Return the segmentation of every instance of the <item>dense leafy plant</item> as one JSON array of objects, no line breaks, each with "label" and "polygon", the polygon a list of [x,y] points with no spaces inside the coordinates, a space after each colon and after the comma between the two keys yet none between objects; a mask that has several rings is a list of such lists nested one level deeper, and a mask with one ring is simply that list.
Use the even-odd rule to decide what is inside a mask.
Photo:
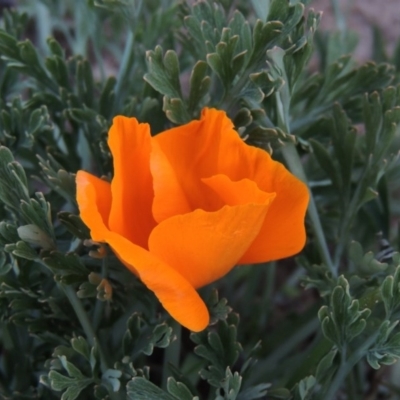
[{"label": "dense leafy plant", "polygon": [[[359,65],[347,53],[349,41],[337,34],[315,35],[321,16],[301,0],[210,1],[118,0],[44,1],[22,2],[16,10],[3,10],[0,34],[0,310],[0,397],[7,399],[188,399],[294,399],[375,398],[400,393],[400,388],[387,367],[399,359],[400,263],[397,224],[400,210],[395,199],[400,185],[398,152],[400,112],[399,61],[400,45],[391,65],[385,54],[375,52],[377,58],[388,62]],[[193,333],[183,330],[162,311],[155,297],[125,268],[107,247],[91,241],[89,231],[80,219],[75,198],[75,174],[80,168],[111,178],[111,160],[105,137],[114,115],[134,116],[150,124],[153,133],[196,119],[204,105],[226,110],[243,140],[270,152],[310,187],[312,195],[307,215],[308,243],[299,257],[253,268],[241,266],[214,285],[229,303],[211,287],[202,288],[213,322],[204,332]],[[312,56],[319,56],[319,69],[312,74],[307,66]]]}]

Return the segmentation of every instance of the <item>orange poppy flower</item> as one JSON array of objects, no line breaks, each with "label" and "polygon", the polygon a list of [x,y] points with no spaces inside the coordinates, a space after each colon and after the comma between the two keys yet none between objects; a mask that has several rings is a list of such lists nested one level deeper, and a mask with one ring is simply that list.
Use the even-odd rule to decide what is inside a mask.
[{"label": "orange poppy flower", "polygon": [[203,330],[209,323],[209,313],[196,289],[215,281],[230,271],[236,264],[265,262],[294,255],[303,248],[305,241],[304,217],[309,197],[307,186],[290,173],[283,165],[273,160],[267,152],[245,144],[234,129],[232,123],[223,111],[205,108],[200,119],[151,137],[148,124],[139,124],[135,118],[115,117],[109,133],[108,143],[113,156],[114,174],[111,184],[83,171],[77,173],[77,197],[81,218],[90,229],[92,240],[108,243],[119,258],[158,298],[164,307],[179,323],[193,331]]}]

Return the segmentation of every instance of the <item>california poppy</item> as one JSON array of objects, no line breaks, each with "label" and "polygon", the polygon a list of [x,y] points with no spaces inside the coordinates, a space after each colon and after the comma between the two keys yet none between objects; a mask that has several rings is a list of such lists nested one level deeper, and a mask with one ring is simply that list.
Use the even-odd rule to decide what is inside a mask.
[{"label": "california poppy", "polygon": [[266,262],[294,255],[303,248],[305,241],[304,217],[309,197],[307,186],[295,177],[281,164],[273,160],[267,152],[248,145],[239,137],[230,120],[223,111],[204,109],[200,119],[151,137],[148,124],[139,124],[135,118],[116,116],[109,132],[108,143],[113,157],[114,175],[111,184],[84,171],[77,172],[77,199],[82,219],[90,229],[92,240],[108,243],[119,258],[158,298],[164,307],[179,323],[193,331],[203,330],[209,323],[208,310],[196,290],[222,277],[237,264]]}]

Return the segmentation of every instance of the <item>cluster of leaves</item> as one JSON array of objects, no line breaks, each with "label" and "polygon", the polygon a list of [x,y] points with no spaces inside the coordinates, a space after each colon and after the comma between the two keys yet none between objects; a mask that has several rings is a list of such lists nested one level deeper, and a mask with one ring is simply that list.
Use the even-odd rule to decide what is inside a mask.
[{"label": "cluster of leaves", "polygon": [[[317,36],[321,66],[313,76],[306,70],[321,15],[305,7],[308,1],[268,0],[245,2],[200,0],[191,4],[158,0],[71,0],[63,2],[41,1],[38,6],[20,6],[27,12],[5,11],[0,21],[0,258],[0,397],[14,398],[178,399],[250,400],[255,399],[332,399],[341,390],[362,399],[366,387],[365,362],[373,370],[394,363],[400,356],[398,319],[400,307],[400,259],[390,246],[382,253],[364,252],[363,248],[376,248],[378,231],[395,246],[397,235],[392,223],[400,211],[394,200],[400,181],[397,153],[400,113],[399,62],[395,52],[394,65],[371,62],[358,66],[345,52],[351,50],[351,34]],[[303,256],[278,268],[276,263],[256,270],[240,267],[219,284],[242,320],[238,331],[239,317],[214,292],[209,296],[212,325],[205,331],[190,335],[168,321],[153,296],[104,247],[89,240],[89,232],[76,213],[74,173],[82,168],[111,177],[110,157],[104,140],[113,115],[124,114],[149,123],[155,133],[172,124],[181,124],[196,118],[204,106],[223,108],[233,120],[240,135],[252,145],[262,146],[286,162],[291,171],[308,182],[313,194],[309,212],[310,238]],[[291,276],[276,274],[281,286],[274,290],[275,271],[294,270]],[[357,389],[343,385],[348,375],[359,380]],[[298,288],[299,276],[305,270],[307,275],[303,282],[309,291]],[[376,60],[389,61],[382,53]],[[280,382],[276,388],[268,382]]]},{"label": "cluster of leaves", "polygon": [[[398,166],[398,159],[397,154],[391,154],[400,118],[399,87],[388,87],[380,93],[374,92],[370,95],[365,95],[363,102],[363,128],[365,132],[362,136],[351,124],[344,110],[337,103],[333,109],[332,115],[319,123],[319,128],[328,133],[331,145],[320,139],[313,139],[309,141],[319,167],[326,175],[330,182],[318,190],[322,191],[331,190],[330,204],[325,204],[325,208],[334,210],[340,214],[337,223],[336,232],[332,232],[339,242],[336,251],[334,262],[338,264],[344,248],[349,241],[350,235],[354,238],[358,238],[351,229],[356,220],[357,230],[363,225],[362,233],[372,238],[374,233],[381,231],[387,238],[389,234],[390,213],[388,196],[390,196],[385,173]],[[364,228],[366,215],[371,215],[371,199],[381,205],[382,214],[378,220],[372,222],[373,226]],[[368,208],[362,206],[369,202]]]}]

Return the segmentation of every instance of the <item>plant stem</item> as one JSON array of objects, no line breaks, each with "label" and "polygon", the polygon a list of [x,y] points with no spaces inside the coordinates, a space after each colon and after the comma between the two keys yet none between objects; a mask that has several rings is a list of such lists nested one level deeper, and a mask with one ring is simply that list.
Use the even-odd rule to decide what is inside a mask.
[{"label": "plant stem", "polygon": [[[100,75],[100,81],[103,82],[106,80],[106,73],[104,63],[104,57],[101,51],[101,49],[98,41],[93,41],[93,51],[97,66],[98,64]],[[97,24],[97,29],[100,29],[100,24]]]},{"label": "plant stem", "polygon": [[354,371],[351,371],[349,374],[347,382],[347,392],[349,395],[351,399],[357,400],[358,396],[357,395],[357,388],[356,390]]},{"label": "plant stem", "polygon": [[71,286],[61,285],[76,314],[86,335],[88,342],[93,347],[96,336],[91,324],[80,300]]},{"label": "plant stem", "polygon": [[[319,252],[323,261],[334,277],[337,277],[337,271],[333,264],[328,248],[314,199],[311,190],[310,192],[310,200],[308,210],[308,214],[312,224],[314,233],[316,238]],[[307,184],[307,179],[299,156],[294,144],[288,143],[281,150],[284,158],[291,172],[306,184]]]},{"label": "plant stem", "polygon": [[263,321],[261,326],[266,326],[269,317],[271,313],[271,309],[269,305],[273,303],[272,301],[274,292],[275,284],[276,266],[276,262],[271,262],[267,264],[266,273],[266,279],[264,292],[263,299],[266,309],[266,311],[262,317]]},{"label": "plant stem", "polygon": [[128,33],[122,58],[120,66],[116,83],[115,94],[115,108],[121,100],[121,91],[123,90],[125,78],[130,68],[131,61],[133,56],[134,32],[130,29]]},{"label": "plant stem", "polygon": [[323,394],[323,397],[321,397],[321,400],[330,400],[334,398],[343,382],[355,365],[365,356],[366,352],[370,346],[374,343],[378,335],[378,332],[374,332],[371,336],[364,341],[362,346],[361,346],[355,351],[352,354],[348,359],[344,361],[338,371],[330,385],[327,392]]},{"label": "plant stem", "polygon": [[[331,273],[333,277],[337,277],[337,269],[335,268],[330,255],[316,205],[313,196],[312,192],[309,188],[310,199],[308,208],[308,212],[313,228],[316,239],[319,252],[324,263]],[[282,93],[278,92],[276,94],[276,101],[278,113],[278,127],[282,129],[287,133],[290,134],[289,112],[291,99],[288,84],[285,84],[282,89]],[[299,155],[294,144],[292,143],[287,143],[281,150],[283,156],[290,171],[308,186],[308,180],[306,175]],[[288,81],[286,75],[283,75],[287,83]]]},{"label": "plant stem", "polygon": [[41,2],[35,2],[35,9],[37,21],[36,27],[38,40],[37,38],[39,47],[42,52],[47,55],[49,51],[47,44],[47,38],[52,35],[51,19],[49,10],[46,5]]},{"label": "plant stem", "polygon": [[269,262],[267,267],[266,270],[266,279],[264,293],[264,297],[270,301],[271,301],[273,294],[273,293],[275,286],[276,263],[274,260],[273,262]]},{"label": "plant stem", "polygon": [[312,123],[323,113],[328,110],[332,107],[331,103],[323,105],[313,107],[311,111],[307,114],[307,113],[301,117],[298,118],[293,120],[290,125],[291,132],[299,130],[306,126],[311,124]]},{"label": "plant stem", "polygon": [[254,383],[259,379],[261,379],[273,370],[276,370],[279,363],[282,359],[293,352],[295,348],[318,329],[319,325],[319,321],[317,317],[313,317],[312,319],[307,322],[302,326],[296,329],[292,336],[286,340],[283,344],[279,346],[273,351],[263,360],[260,360],[257,364],[257,371],[249,378],[249,382]]},{"label": "plant stem", "polygon": [[106,359],[96,335],[82,304],[75,291],[71,286],[61,285],[70,303],[73,308],[80,323],[84,331],[89,344],[93,347],[97,342],[98,351],[100,356],[101,364],[102,371],[104,372],[108,369]]},{"label": "plant stem", "polygon": [[167,385],[167,381],[169,376],[169,363],[177,367],[179,366],[181,349],[181,344],[182,326],[174,320],[171,324],[176,336],[175,340],[171,342],[167,348],[165,349],[164,356],[162,372],[162,388],[166,389]]},{"label": "plant stem", "polygon": [[333,260],[335,269],[338,270],[340,265],[341,258],[349,241],[349,235],[351,227],[361,203],[362,198],[366,191],[366,187],[370,181],[368,174],[368,165],[367,165],[361,176],[359,180],[355,191],[350,202],[346,206],[341,218],[340,223],[338,238],[338,244],[336,248]]},{"label": "plant stem", "polygon": [[341,32],[345,32],[346,30],[346,21],[343,13],[340,6],[339,1],[340,0],[331,0],[331,2],[335,17],[336,21],[337,29]]},{"label": "plant stem", "polygon": [[123,99],[122,96],[122,92],[125,88],[126,84],[126,78],[130,71],[132,66],[134,54],[134,42],[136,33],[137,25],[138,27],[137,21],[139,17],[142,10],[143,2],[144,1],[140,0],[136,6],[134,14],[132,17],[132,21],[130,21],[130,25],[120,66],[118,73],[116,84],[115,93],[114,112],[118,111],[118,106],[122,103]]},{"label": "plant stem", "polygon": [[87,56],[88,48],[88,42],[90,29],[93,22],[90,17],[86,4],[82,2],[78,2],[74,8],[74,25],[76,28],[76,32],[74,44],[73,49],[74,54],[79,54],[85,57]]},{"label": "plant stem", "polygon": [[270,0],[251,0],[251,2],[258,18],[265,22],[267,19],[270,7]]}]

